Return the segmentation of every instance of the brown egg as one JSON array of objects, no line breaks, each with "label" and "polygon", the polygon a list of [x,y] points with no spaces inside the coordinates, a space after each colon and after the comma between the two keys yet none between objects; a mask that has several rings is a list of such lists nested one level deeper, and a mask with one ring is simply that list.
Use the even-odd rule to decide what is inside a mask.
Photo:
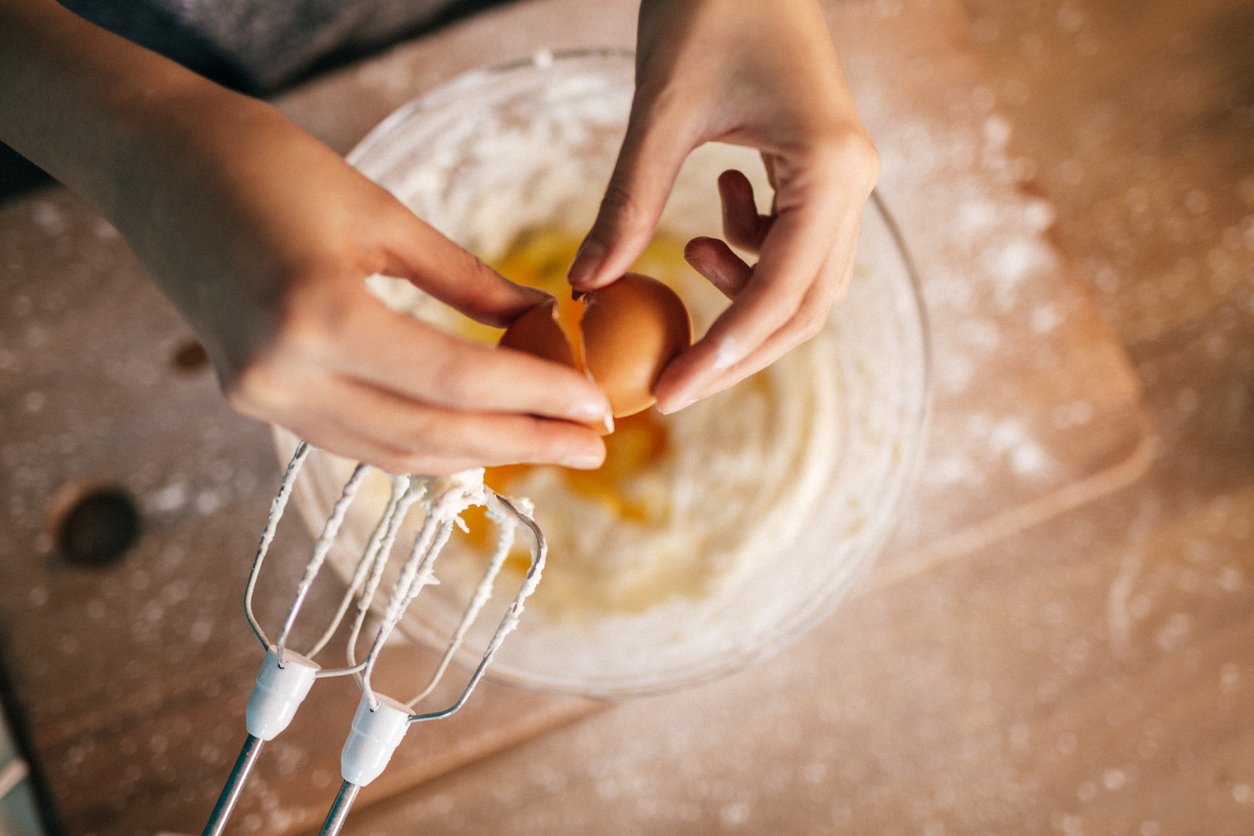
[{"label": "brown egg", "polygon": [[646,276],[629,273],[602,289],[585,294],[579,302],[550,302],[528,311],[506,330],[499,344],[571,366],[590,376],[606,393],[615,417],[622,417],[642,411],[655,403],[653,389],[664,366],[692,342],[692,327],[688,311],[676,293],[661,282]]},{"label": "brown egg", "polygon": [[544,359],[578,368],[571,345],[559,319],[558,303],[553,300],[530,309],[512,323],[499,340],[499,346],[523,351]]}]

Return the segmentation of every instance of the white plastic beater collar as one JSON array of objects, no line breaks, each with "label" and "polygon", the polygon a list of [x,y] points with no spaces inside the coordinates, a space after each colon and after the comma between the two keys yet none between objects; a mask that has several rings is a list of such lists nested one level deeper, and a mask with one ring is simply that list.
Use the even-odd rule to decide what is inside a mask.
[{"label": "white plastic beater collar", "polygon": [[350,732],[342,750],[341,765],[343,779],[349,783],[361,787],[370,783],[383,772],[407,731],[410,712],[405,706],[385,696],[377,695],[373,707],[369,696],[363,693],[352,722]]},{"label": "white plastic beater collar", "polygon": [[314,683],[319,666],[311,660],[290,651],[283,655],[274,646],[267,650],[246,708],[246,725],[249,734],[263,741],[270,741],[287,728]]}]

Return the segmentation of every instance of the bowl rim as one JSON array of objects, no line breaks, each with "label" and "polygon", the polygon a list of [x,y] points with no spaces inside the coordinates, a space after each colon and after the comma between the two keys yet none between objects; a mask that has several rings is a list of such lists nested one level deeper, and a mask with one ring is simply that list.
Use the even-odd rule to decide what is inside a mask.
[{"label": "bowl rim", "polygon": [[[518,671],[507,665],[495,665],[487,671],[490,678],[533,691],[568,696],[617,699],[669,692],[717,680],[775,654],[833,614],[881,556],[914,492],[929,436],[933,406],[932,338],[922,286],[922,279],[902,229],[878,186],[866,201],[885,226],[910,287],[909,313],[919,327],[918,407],[905,413],[909,434],[916,441],[908,447],[895,484],[888,492],[889,507],[882,524],[847,578],[813,599],[764,641],[747,650],[731,654],[719,663],[706,665],[688,676],[673,676],[661,682],[655,677],[638,685],[624,684],[579,686],[559,677]],[[635,53],[627,49],[608,47],[535,51],[532,55],[466,71],[444,80],[392,111],[355,145],[345,160],[358,169],[408,120],[498,76],[521,71],[543,71],[553,66],[568,67],[583,62],[634,62]],[[428,642],[403,620],[398,626],[410,641]],[[277,438],[281,454],[284,442]]]},{"label": "bowl rim", "polygon": [[356,168],[396,126],[422,111],[429,109],[436,100],[448,97],[464,87],[473,87],[490,78],[522,70],[542,70],[556,64],[567,66],[579,60],[628,60],[634,63],[636,53],[631,49],[615,47],[582,47],[551,50],[547,49],[538,50],[529,55],[487,66],[464,71],[436,84],[398,107],[366,133],[347,154],[345,160]]}]

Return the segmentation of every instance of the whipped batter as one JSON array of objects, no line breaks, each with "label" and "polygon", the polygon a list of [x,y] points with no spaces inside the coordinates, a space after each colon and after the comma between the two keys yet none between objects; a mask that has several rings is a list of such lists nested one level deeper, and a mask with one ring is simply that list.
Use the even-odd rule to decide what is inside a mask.
[{"label": "whipped batter", "polygon": [[[824,333],[752,379],[669,417],[652,413],[663,449],[635,467],[620,468],[600,484],[548,467],[511,474],[505,483],[489,481],[502,494],[529,498],[551,548],[548,569],[533,604],[555,616],[644,611],[663,601],[708,596],[762,561],[776,558],[808,522],[840,455],[842,431],[838,400],[842,371],[833,334]],[[568,77],[545,88],[538,109],[532,93],[520,97],[528,109],[513,109],[508,76],[493,81],[494,109],[469,116],[437,102],[423,111],[422,126],[431,136],[374,152],[366,141],[362,166],[427,220],[510,278],[565,294],[564,275],[575,247],[595,215],[608,160],[614,160],[631,86],[597,77]],[[689,307],[699,336],[729,302],[682,260],[682,244],[695,235],[721,233],[716,179],[729,162],[747,172],[764,202],[770,193],[755,152],[709,145],[693,154],[680,176],[652,247],[633,269],[672,284]],[[401,282],[375,276],[370,287],[388,303],[468,337],[494,343],[499,332],[479,326]],[[451,103],[459,96],[455,84],[445,95]]]}]

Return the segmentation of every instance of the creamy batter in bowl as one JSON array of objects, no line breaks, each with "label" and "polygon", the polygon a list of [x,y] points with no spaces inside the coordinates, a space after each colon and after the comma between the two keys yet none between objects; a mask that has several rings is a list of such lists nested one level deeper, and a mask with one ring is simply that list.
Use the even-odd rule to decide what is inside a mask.
[{"label": "creamy batter in bowl", "polygon": [[[490,470],[485,479],[503,494],[530,499],[551,547],[548,568],[520,626],[498,655],[493,675],[527,686],[602,697],[647,693],[716,677],[776,649],[827,613],[849,591],[884,544],[918,458],[927,410],[927,340],[918,291],[900,241],[877,199],[864,214],[858,261],[850,292],[819,336],[749,381],[669,417],[651,413],[621,422],[604,469],[591,475],[549,467]],[[623,133],[632,91],[632,60],[622,53],[585,52],[553,56],[471,73],[400,109],[371,133],[348,158],[429,222],[511,278],[559,291],[576,244],[593,219]],[[699,334],[727,303],[681,260],[682,244],[695,235],[721,235],[716,178],[726,168],[739,168],[750,177],[760,198],[770,196],[757,154],[742,148],[714,144],[697,150],[682,171],[654,243],[634,269],[671,283],[689,305]],[[454,539],[442,561],[444,584],[427,590],[402,627],[412,638],[440,642],[460,616],[459,585],[475,583],[490,538],[472,518],[468,535]],[[469,321],[405,283],[375,276],[370,286],[389,303],[472,339],[494,341],[497,333]],[[320,527],[352,464],[326,458],[310,462],[295,499],[311,526]],[[331,563],[345,576],[388,495],[381,475],[347,521]],[[294,440],[279,432],[280,452],[289,453]]]}]

